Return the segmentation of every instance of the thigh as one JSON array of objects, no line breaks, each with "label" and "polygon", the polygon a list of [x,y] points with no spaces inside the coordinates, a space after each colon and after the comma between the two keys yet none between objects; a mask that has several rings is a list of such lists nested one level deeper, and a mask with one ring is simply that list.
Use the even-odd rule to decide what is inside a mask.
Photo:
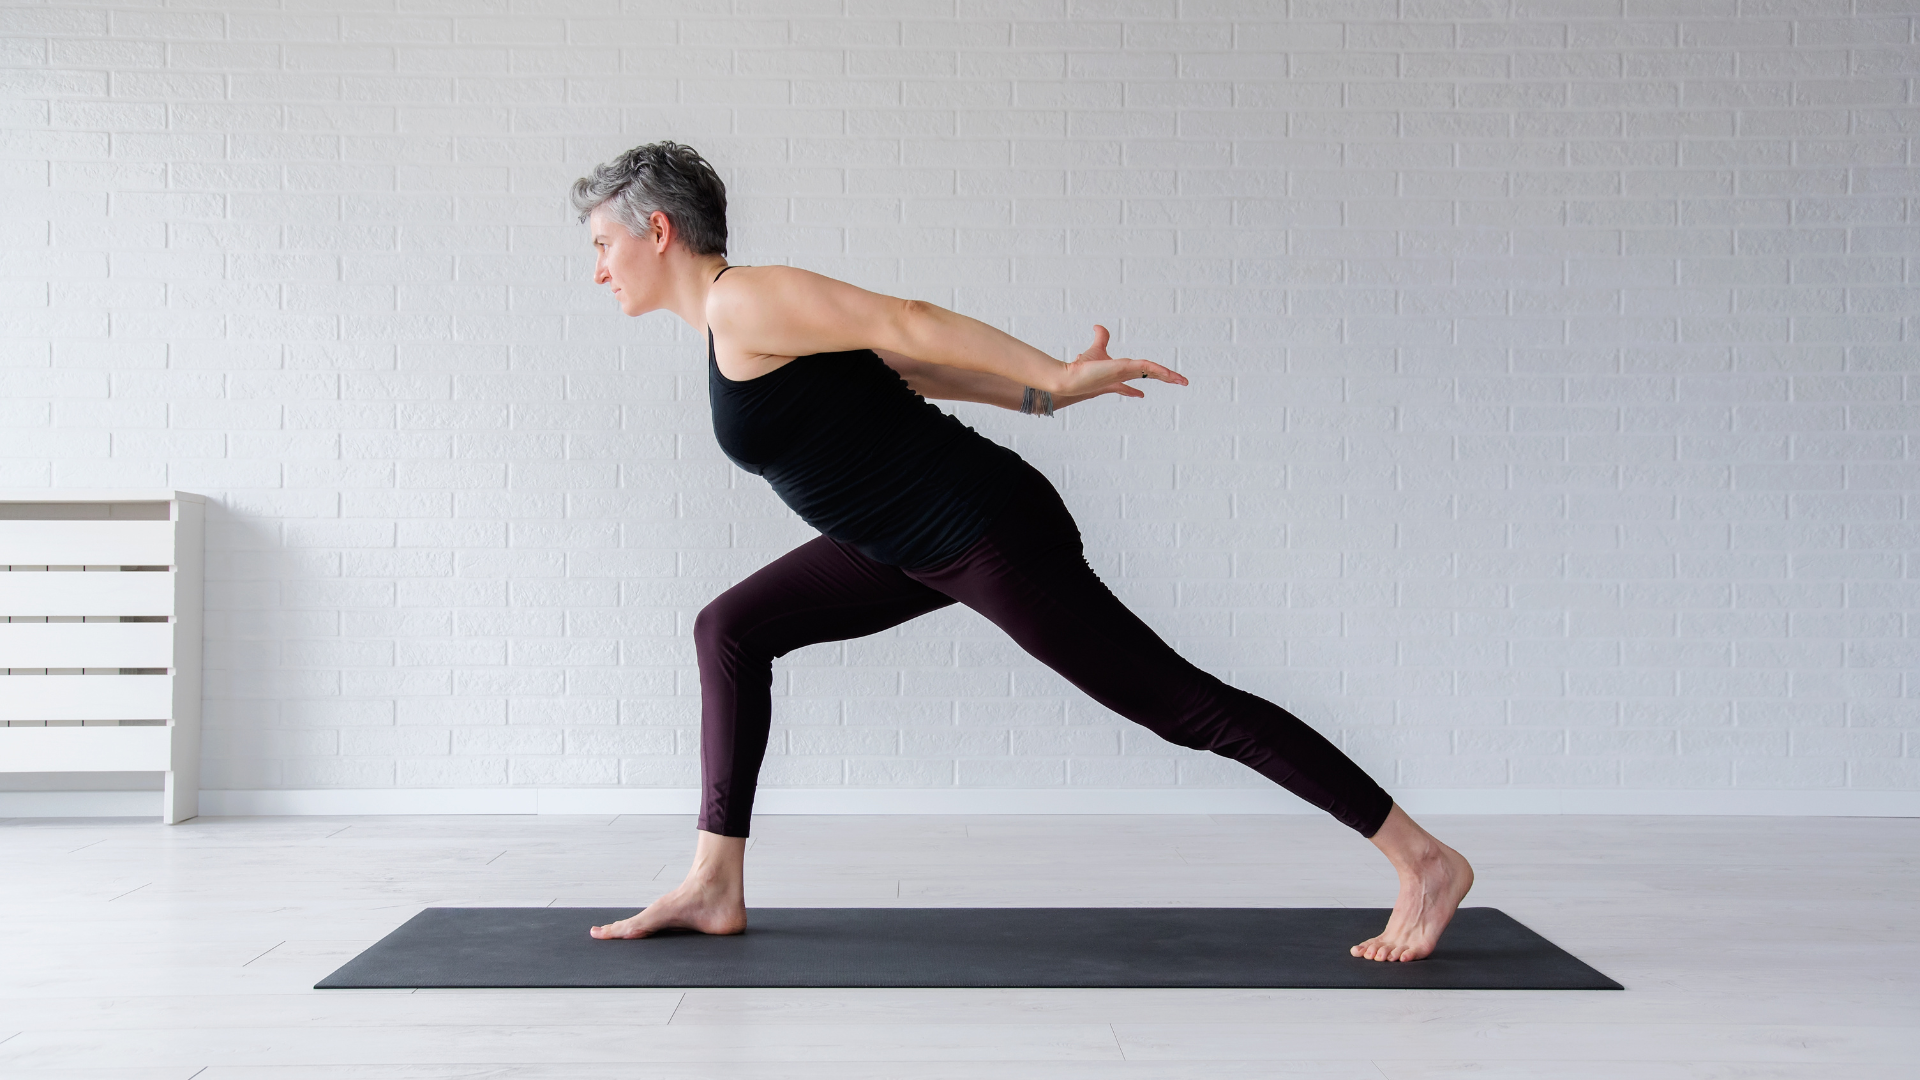
[{"label": "thigh", "polygon": [[976,610],[1000,627],[1021,647],[1108,708],[1157,728],[1157,718],[1191,704],[1187,699],[1202,685],[1213,682],[1176,652],[1107,588],[1086,562],[1077,528],[1051,486],[1035,473],[981,541],[954,562],[930,572],[915,572],[915,578]]},{"label": "thigh", "polygon": [[821,536],[780,557],[720,595],[702,611],[696,625],[696,637],[702,644],[719,643],[744,647],[774,658],[809,644],[867,636],[955,602],[953,598],[912,579],[896,567],[875,561],[846,546]]},{"label": "thigh", "polygon": [[1159,731],[1162,718],[1187,711],[1199,671],[1177,654],[1157,633],[1113,595],[1082,559],[1028,557],[952,582],[952,595],[996,624],[1027,652],[1106,707]]}]

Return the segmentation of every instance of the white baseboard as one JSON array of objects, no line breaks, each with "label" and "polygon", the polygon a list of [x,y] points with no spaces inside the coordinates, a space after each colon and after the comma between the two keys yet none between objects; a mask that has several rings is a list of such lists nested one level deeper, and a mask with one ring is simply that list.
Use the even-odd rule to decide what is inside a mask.
[{"label": "white baseboard", "polygon": [[162,792],[150,790],[115,791],[34,791],[0,792],[0,818],[15,817],[160,817],[162,810]]},{"label": "white baseboard", "polygon": [[[757,813],[781,815],[990,815],[1288,814],[1317,812],[1279,788],[1189,789],[847,789],[762,789],[756,803]],[[1488,814],[1704,815],[1920,817],[1920,791],[1778,790],[1460,789],[1397,792],[1400,803],[1416,815]],[[200,813],[207,816],[552,814],[601,815],[632,814],[693,815],[699,795],[694,789],[577,788],[573,789],[503,788],[499,789],[209,790],[200,793]],[[81,792],[0,792],[0,817],[159,816],[159,791]]]}]

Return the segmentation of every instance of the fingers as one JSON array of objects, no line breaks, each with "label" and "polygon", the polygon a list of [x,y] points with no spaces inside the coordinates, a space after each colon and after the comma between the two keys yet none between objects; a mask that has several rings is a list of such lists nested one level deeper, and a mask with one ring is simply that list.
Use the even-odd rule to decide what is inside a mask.
[{"label": "fingers", "polygon": [[1187,380],[1177,373],[1158,365],[1142,360],[1105,360],[1103,372],[1089,366],[1085,371],[1087,389],[1078,393],[1085,395],[1114,394],[1131,398],[1146,397],[1144,391],[1128,384],[1141,379],[1152,379],[1175,385],[1187,386]]},{"label": "fingers", "polygon": [[1110,358],[1106,351],[1112,335],[1106,326],[1095,323],[1093,343],[1075,359],[1075,365],[1088,365],[1083,370],[1091,394],[1114,393],[1128,397],[1144,397],[1143,393],[1126,385],[1130,381],[1148,379],[1184,387],[1190,383],[1185,376],[1161,364],[1134,358]]},{"label": "fingers", "polygon": [[1128,380],[1151,379],[1181,386],[1189,385],[1186,377],[1162,365],[1149,361],[1134,359],[1122,359],[1116,362],[1127,365],[1133,369],[1125,376]]}]

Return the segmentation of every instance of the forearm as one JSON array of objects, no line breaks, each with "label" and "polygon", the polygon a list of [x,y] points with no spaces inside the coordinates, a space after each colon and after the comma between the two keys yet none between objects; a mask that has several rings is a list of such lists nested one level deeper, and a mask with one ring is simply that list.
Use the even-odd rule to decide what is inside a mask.
[{"label": "forearm", "polygon": [[[1013,407],[1018,408],[1018,395],[1026,387],[1052,392],[1060,392],[1068,365],[988,324],[924,302],[908,302],[904,307],[898,330],[902,354],[919,360],[964,372],[995,377],[1014,388]],[[983,400],[993,404],[1004,404],[999,383],[980,382],[971,385],[996,393],[992,399],[967,397],[962,400]]]},{"label": "forearm", "polygon": [[[957,400],[988,404],[1016,411],[1021,408],[1027,387],[1003,376],[988,372],[975,371],[914,359],[884,350],[876,350],[883,360],[897,372],[918,395],[933,400]],[[1052,400],[1052,409],[1057,410],[1084,398],[1055,396]]]}]

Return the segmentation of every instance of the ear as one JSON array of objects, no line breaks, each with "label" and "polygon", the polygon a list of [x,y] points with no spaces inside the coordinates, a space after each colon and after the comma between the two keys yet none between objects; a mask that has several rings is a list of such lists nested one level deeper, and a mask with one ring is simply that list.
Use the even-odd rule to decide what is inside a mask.
[{"label": "ear", "polygon": [[657,254],[664,254],[674,238],[671,219],[662,211],[656,210],[649,215],[649,222],[653,232],[653,240]]}]

